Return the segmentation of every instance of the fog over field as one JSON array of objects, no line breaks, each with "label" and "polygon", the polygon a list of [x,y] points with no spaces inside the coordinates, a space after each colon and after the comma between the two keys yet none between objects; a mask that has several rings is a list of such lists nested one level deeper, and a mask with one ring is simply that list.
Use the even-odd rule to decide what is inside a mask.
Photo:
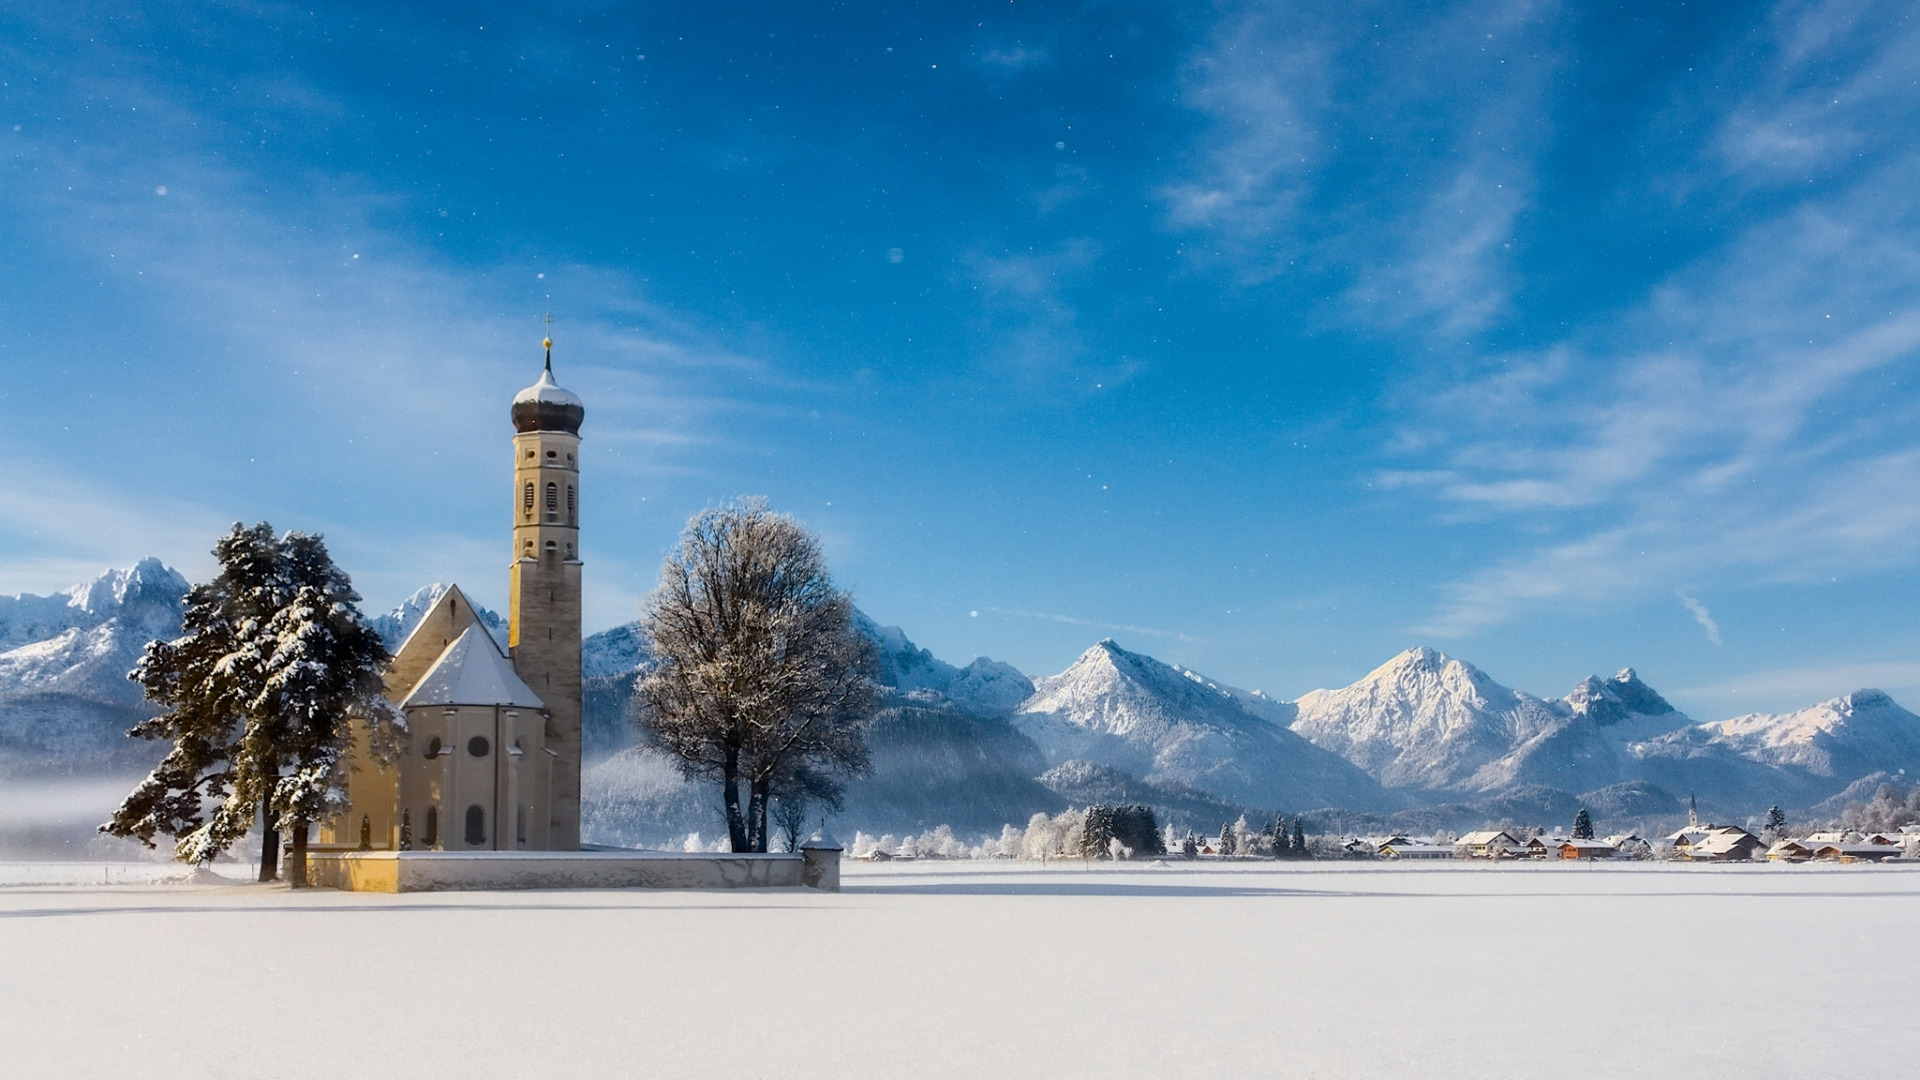
[{"label": "fog over field", "polygon": [[[1920,889],[1915,867],[1525,866],[1364,867],[1314,865],[1043,867],[1007,864],[852,865],[843,892],[563,892],[373,895],[246,885],[71,885],[18,863],[1,868],[0,928],[0,1039],[12,1075],[79,1077],[824,1077],[1852,1077],[1910,1076],[1903,1043],[1920,997],[1903,941]],[[512,1021],[529,1001],[555,1024]]]}]

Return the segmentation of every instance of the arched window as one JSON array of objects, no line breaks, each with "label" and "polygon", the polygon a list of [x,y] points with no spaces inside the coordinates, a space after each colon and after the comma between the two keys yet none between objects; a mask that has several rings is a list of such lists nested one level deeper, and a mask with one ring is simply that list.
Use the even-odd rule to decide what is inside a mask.
[{"label": "arched window", "polygon": [[437,807],[430,806],[426,809],[423,836],[423,845],[429,849],[439,844]]},{"label": "arched window", "polygon": [[559,501],[558,484],[550,481],[546,487],[546,495],[545,499],[547,516],[547,521],[558,521]]},{"label": "arched window", "polygon": [[430,739],[425,749],[424,756],[429,759],[437,758],[440,754],[443,746],[442,740],[437,736]]},{"label": "arched window", "polygon": [[527,807],[523,804],[519,804],[516,809],[517,843],[523,847],[527,842]]},{"label": "arched window", "polygon": [[566,491],[568,521],[569,525],[577,525],[577,512],[575,486],[569,484]]},{"label": "arched window", "polygon": [[546,553],[549,558],[557,557],[558,551],[558,546],[556,541],[548,540],[545,545],[545,549]]},{"label": "arched window", "polygon": [[527,481],[524,487],[523,500],[523,512],[530,516],[533,510],[535,501],[535,484],[531,481]]},{"label": "arched window", "polygon": [[484,808],[478,804],[468,806],[465,815],[465,843],[471,847],[479,847],[486,843],[486,817]]}]

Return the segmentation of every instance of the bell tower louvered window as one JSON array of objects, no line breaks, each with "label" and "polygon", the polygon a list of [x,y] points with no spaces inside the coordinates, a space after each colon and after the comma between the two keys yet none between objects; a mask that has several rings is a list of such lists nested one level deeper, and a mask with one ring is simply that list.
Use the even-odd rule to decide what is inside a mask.
[{"label": "bell tower louvered window", "polygon": [[530,518],[533,512],[535,501],[535,485],[531,480],[524,484],[523,501],[523,514]]},{"label": "bell tower louvered window", "polygon": [[568,524],[578,526],[575,486],[570,484],[567,488],[567,506]]},{"label": "bell tower louvered window", "polygon": [[546,487],[546,494],[545,498],[547,522],[557,522],[559,518],[559,492],[557,483],[549,482]]}]

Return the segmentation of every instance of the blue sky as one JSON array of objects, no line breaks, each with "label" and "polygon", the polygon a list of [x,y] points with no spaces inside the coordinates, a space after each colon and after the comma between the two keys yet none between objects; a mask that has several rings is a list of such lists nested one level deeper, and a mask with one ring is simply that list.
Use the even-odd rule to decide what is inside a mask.
[{"label": "blue sky", "polygon": [[537,373],[543,313],[553,312],[556,372],[588,402],[584,488],[589,630],[631,619],[685,517],[726,496],[762,493],[818,530],[862,607],[953,661],[983,653],[1050,674],[1101,637],[1282,697],[1350,681],[1401,648],[1428,643],[1542,695],[1629,664],[1700,719],[1800,705],[1870,684],[1920,703],[1920,21],[1906,4],[878,4],[149,5],[27,4],[0,9],[0,417],[0,592],[48,591],[150,553],[204,576],[212,537],[235,519],[322,531],[374,608],[438,579],[503,602],[510,493],[506,401]]}]

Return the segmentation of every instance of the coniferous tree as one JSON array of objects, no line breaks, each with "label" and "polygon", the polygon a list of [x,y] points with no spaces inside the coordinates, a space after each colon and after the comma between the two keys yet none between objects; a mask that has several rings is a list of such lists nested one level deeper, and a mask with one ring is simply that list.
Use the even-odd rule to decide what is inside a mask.
[{"label": "coniferous tree", "polygon": [[344,803],[343,755],[348,743],[350,715],[367,721],[370,748],[378,758],[391,760],[397,749],[389,736],[401,724],[398,714],[382,695],[383,673],[391,658],[375,631],[363,621],[354,605],[359,599],[344,574],[334,568],[317,538],[293,534],[289,546],[297,576],[324,584],[302,584],[292,601],[277,612],[266,628],[273,647],[266,664],[265,686],[254,713],[279,744],[276,758],[283,767],[268,796],[274,822],[292,836],[290,880],[296,888],[307,884],[306,857],[310,824]]},{"label": "coniferous tree", "polygon": [[1277,818],[1273,827],[1274,841],[1274,854],[1276,859],[1285,858],[1290,854],[1290,847],[1288,829],[1283,817]]},{"label": "coniferous tree", "polygon": [[[180,639],[151,642],[131,677],[169,711],[132,728],[130,736],[174,742],[168,756],[124,801],[101,831],[153,845],[155,835],[174,836],[176,857],[191,863],[208,863],[259,823],[262,829],[260,880],[276,877],[280,832],[293,830],[298,857],[304,857],[306,827],[325,809],[340,785],[341,753],[348,735],[346,714],[355,709],[368,717],[374,752],[388,757],[394,749],[397,712],[379,694],[388,653],[353,605],[359,600],[317,536],[291,532],[279,538],[265,522],[248,529],[236,524],[213,550],[222,570],[213,581],[189,591]],[[296,884],[306,883],[302,863]]]},{"label": "coniferous tree", "polygon": [[1197,858],[1199,853],[1199,841],[1197,835],[1189,831],[1182,843],[1182,855],[1188,859]]},{"label": "coniferous tree", "polygon": [[1588,811],[1582,807],[1577,813],[1572,826],[1571,835],[1572,839],[1587,840],[1594,839],[1594,829]]},{"label": "coniferous tree", "polygon": [[1777,837],[1783,837],[1787,830],[1787,820],[1785,814],[1778,805],[1773,805],[1767,813],[1765,830]]},{"label": "coniferous tree", "polygon": [[1308,853],[1304,831],[1304,818],[1296,818],[1293,831],[1293,838],[1291,846],[1294,857],[1307,857]]},{"label": "coniferous tree", "polygon": [[1231,823],[1223,825],[1219,836],[1218,849],[1222,856],[1232,856],[1236,854],[1236,838]]}]

